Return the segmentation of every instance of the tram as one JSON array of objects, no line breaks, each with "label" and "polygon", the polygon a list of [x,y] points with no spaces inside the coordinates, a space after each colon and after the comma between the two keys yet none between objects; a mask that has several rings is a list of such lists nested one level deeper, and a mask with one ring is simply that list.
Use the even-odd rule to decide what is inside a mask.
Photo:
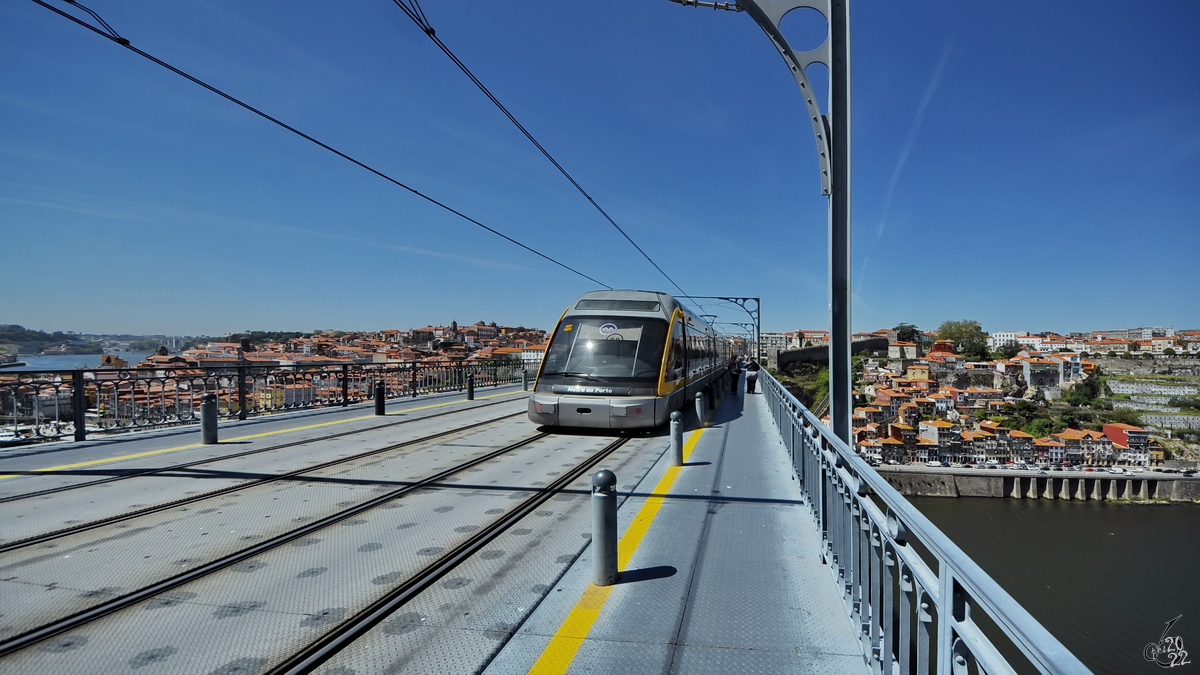
[{"label": "tram", "polygon": [[726,375],[734,345],[667,293],[629,290],[588,291],[564,311],[553,332],[529,399],[528,416],[534,423],[548,427],[571,427],[621,429],[645,429],[664,424],[672,411],[679,410],[698,393]]}]

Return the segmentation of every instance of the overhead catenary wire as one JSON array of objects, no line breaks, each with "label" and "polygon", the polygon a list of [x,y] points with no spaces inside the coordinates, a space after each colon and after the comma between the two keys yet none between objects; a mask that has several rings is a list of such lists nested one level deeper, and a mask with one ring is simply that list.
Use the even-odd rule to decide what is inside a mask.
[{"label": "overhead catenary wire", "polygon": [[669,282],[683,295],[688,295],[633,239],[598,203],[490,91],[436,34],[436,32],[420,7],[419,0],[392,0],[476,86],[517,128],[546,158],[630,244]]},{"label": "overhead catenary wire", "polygon": [[453,214],[511,243],[591,282],[611,290],[611,287],[465,214],[434,198],[429,196],[390,176],[246,103],[239,99],[132,45],[128,39],[122,37],[94,12],[73,0],[62,0],[84,11],[97,20],[104,28],[98,28],[41,0],[31,1],[110,40],[168,70],[285,129],[300,137]]}]

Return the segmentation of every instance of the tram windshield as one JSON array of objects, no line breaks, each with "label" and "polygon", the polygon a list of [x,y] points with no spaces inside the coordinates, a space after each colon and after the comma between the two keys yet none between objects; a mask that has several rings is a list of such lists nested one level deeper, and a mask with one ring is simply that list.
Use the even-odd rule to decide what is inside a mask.
[{"label": "tram windshield", "polygon": [[546,355],[542,370],[542,378],[583,383],[594,381],[632,383],[631,378],[641,381],[657,383],[668,326],[664,320],[623,317],[568,316],[560,322],[557,333]]}]

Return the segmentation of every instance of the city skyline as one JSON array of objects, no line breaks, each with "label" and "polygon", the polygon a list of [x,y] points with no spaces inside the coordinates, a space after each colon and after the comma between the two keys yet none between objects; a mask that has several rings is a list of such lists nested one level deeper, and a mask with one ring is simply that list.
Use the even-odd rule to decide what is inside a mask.
[{"label": "city skyline", "polygon": [[[9,257],[3,322],[50,331],[216,334],[248,330],[368,329],[493,314],[523,325],[549,326],[568,303],[594,286],[410,195],[32,3],[4,5],[0,115],[0,220]],[[908,7],[854,4],[854,331],[869,331],[906,321],[931,330],[945,320],[976,319],[985,329],[1072,332],[1144,325],[1200,327],[1200,305],[1186,296],[1186,273],[1200,248],[1200,90],[1199,8],[1156,4],[1131,15],[1115,3],[1041,8],[1036,22],[1021,14],[947,3]],[[427,8],[439,35],[688,294],[761,297],[764,332],[826,327],[825,214],[811,136],[794,83],[761,31],[743,14],[697,10],[662,2]],[[606,223],[395,6],[247,6],[216,2],[201,6],[94,7],[131,43],[606,284],[679,293]],[[799,11],[783,23],[786,35],[801,49],[812,46],[812,27]],[[707,303],[697,310],[726,322],[747,321],[740,309]]]}]

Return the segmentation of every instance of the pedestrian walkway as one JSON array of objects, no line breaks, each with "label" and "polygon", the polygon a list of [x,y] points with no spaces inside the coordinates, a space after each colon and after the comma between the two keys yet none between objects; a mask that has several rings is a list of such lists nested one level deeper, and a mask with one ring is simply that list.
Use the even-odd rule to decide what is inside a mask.
[{"label": "pedestrian walkway", "polygon": [[762,394],[726,396],[704,427],[686,434],[684,467],[672,468],[666,452],[619,509],[619,581],[610,587],[591,585],[591,549],[586,549],[491,663],[486,672],[495,673],[867,673],[858,639],[828,567],[821,563],[819,539],[791,474],[786,452],[774,427]]}]

